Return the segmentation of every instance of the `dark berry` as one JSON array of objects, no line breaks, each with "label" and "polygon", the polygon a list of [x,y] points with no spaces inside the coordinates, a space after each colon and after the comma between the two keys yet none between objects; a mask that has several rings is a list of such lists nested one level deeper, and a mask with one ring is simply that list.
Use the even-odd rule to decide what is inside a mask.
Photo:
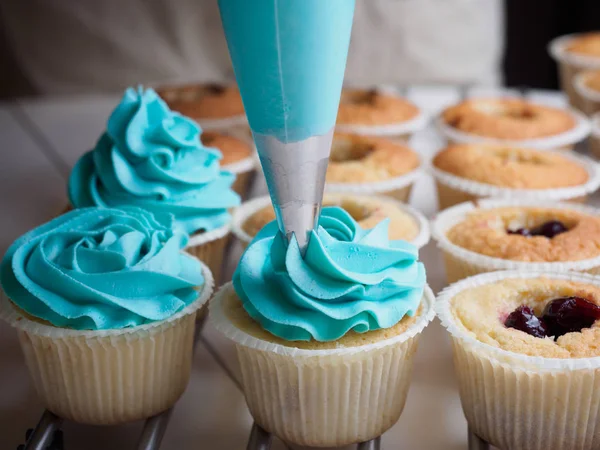
[{"label": "dark berry", "polygon": [[596,320],[600,319],[600,306],[580,297],[565,297],[553,300],[547,304],[542,316],[542,320],[546,323],[550,335],[556,338],[570,332],[581,332],[582,329],[591,327]]},{"label": "dark berry", "polygon": [[531,230],[531,234],[535,236],[544,236],[550,239],[557,235],[568,231],[567,227],[563,223],[559,221],[553,220],[554,221],[549,221]]},{"label": "dark berry", "polygon": [[508,316],[505,322],[505,327],[512,328],[522,331],[535,337],[542,338],[547,337],[547,329],[544,321],[539,319],[531,308],[523,305],[519,307]]},{"label": "dark berry", "polygon": [[529,230],[525,228],[519,228],[515,230],[507,230],[507,233],[510,234],[519,235],[527,237],[527,236],[531,236],[531,234]]}]

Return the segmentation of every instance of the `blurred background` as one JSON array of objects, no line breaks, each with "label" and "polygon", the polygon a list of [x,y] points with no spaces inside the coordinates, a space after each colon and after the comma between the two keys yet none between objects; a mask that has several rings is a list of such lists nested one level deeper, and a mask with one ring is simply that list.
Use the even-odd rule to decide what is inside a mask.
[{"label": "blurred background", "polygon": [[[1,0],[0,8],[0,98],[119,91],[129,85],[140,83],[173,83],[193,81],[224,81],[233,77],[215,0]],[[527,86],[541,88],[558,88],[556,69],[546,50],[547,43],[554,37],[573,32],[586,31],[600,28],[600,0],[391,0],[358,0],[346,78],[352,84],[398,83],[428,83]]]}]

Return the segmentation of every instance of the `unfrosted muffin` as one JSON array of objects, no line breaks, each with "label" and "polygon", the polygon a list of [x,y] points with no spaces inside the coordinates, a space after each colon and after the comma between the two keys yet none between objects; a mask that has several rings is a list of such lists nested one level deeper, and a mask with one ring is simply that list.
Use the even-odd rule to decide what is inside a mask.
[{"label": "unfrosted muffin", "polygon": [[555,136],[574,129],[577,124],[572,114],[566,111],[552,107],[535,104],[524,100],[513,98],[479,98],[466,100],[443,111],[442,118],[447,125],[461,132],[473,135],[496,140],[516,141]]},{"label": "unfrosted muffin", "polygon": [[448,288],[439,296],[436,308],[439,318],[452,336],[455,367],[458,378],[461,401],[470,429],[479,436],[498,448],[528,450],[596,449],[600,445],[600,416],[596,414],[600,400],[600,391],[596,388],[600,382],[600,286],[598,278],[587,275],[555,272],[524,273],[514,272],[497,272],[469,278]]},{"label": "unfrosted muffin", "polygon": [[523,199],[529,197],[543,198],[560,200],[583,201],[588,193],[593,192],[597,187],[595,163],[588,159],[559,152],[554,152],[495,144],[477,143],[479,144],[453,144],[441,150],[432,161],[433,174],[436,180],[441,210],[462,202],[488,197],[507,197]]},{"label": "unfrosted muffin", "polygon": [[588,115],[592,115],[600,110],[600,70],[585,70],[577,74],[574,78],[574,87],[581,99],[581,106],[583,111]]},{"label": "unfrosted muffin", "polygon": [[600,58],[600,32],[593,32],[580,35],[575,37],[565,46],[565,50],[570,53],[589,57]]},{"label": "unfrosted muffin", "polygon": [[342,92],[337,119],[337,129],[344,131],[362,135],[385,136],[405,140],[416,131],[422,128],[426,122],[424,116],[418,107],[410,101],[392,93],[376,89],[355,89],[345,88]]},{"label": "unfrosted muffin", "polygon": [[592,208],[561,203],[544,203],[509,200],[482,200],[479,204],[465,203],[445,210],[436,217],[432,227],[432,233],[444,255],[448,280],[455,281],[479,273],[505,269],[534,270],[572,270],[597,273],[600,267],[600,213]]}]

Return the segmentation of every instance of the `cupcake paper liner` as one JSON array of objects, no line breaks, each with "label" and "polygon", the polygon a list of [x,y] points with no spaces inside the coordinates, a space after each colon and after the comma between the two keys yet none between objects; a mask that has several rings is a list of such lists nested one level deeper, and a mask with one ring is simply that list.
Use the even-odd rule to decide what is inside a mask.
[{"label": "cupcake paper liner", "polygon": [[515,261],[483,255],[463,248],[451,242],[446,235],[447,231],[465,219],[469,213],[478,209],[489,209],[499,207],[526,206],[573,210],[596,216],[600,215],[600,210],[581,205],[530,200],[481,200],[476,203],[464,203],[450,208],[438,214],[431,226],[432,235],[443,254],[446,269],[447,281],[451,283],[476,274],[502,270],[517,270],[526,272],[535,271],[566,271],[587,272],[593,274],[600,274],[600,256],[576,261],[556,262],[533,262]]},{"label": "cupcake paper liner", "polygon": [[250,136],[251,139],[249,125],[245,114],[243,115],[220,119],[193,119],[199,124],[202,129],[208,131],[218,131],[227,132],[234,136],[247,140]]},{"label": "cupcake paper liner", "polygon": [[230,235],[231,227],[230,222],[218,228],[207,232],[192,235],[189,239],[188,245],[184,248],[186,252],[194,256],[207,265],[212,273],[214,279],[218,283],[220,280],[225,251],[226,246]]},{"label": "cupcake paper liner", "polygon": [[228,284],[219,290],[211,304],[209,319],[218,330],[235,343],[242,372],[242,382],[248,406],[255,420],[261,427],[288,442],[300,445],[327,447],[344,445],[369,440],[383,433],[397,421],[403,409],[408,392],[414,356],[419,335],[434,316],[433,306],[434,296],[427,287],[423,299],[424,309],[414,325],[404,333],[389,339],[358,347],[350,347],[321,350],[309,350],[283,346],[252,337],[232,324],[224,312],[223,301],[226,295],[231,295],[232,285]]},{"label": "cupcake paper liner", "polygon": [[600,285],[600,278],[591,275],[560,272],[537,271],[526,273],[515,271],[508,271],[480,275],[466,279],[447,288],[439,295],[435,306],[438,317],[452,337],[455,370],[457,375],[462,406],[470,428],[479,436],[493,445],[503,449],[536,450],[592,450],[600,447],[600,357],[569,359],[535,357],[512,352],[480,342],[456,323],[450,309],[450,300],[463,290],[511,278],[527,279],[542,276],[557,279]]},{"label": "cupcake paper liner", "polygon": [[[232,233],[240,242],[245,249],[253,238],[243,228],[244,223],[254,214],[267,206],[271,205],[271,200],[269,196],[264,196],[256,198],[244,203],[234,212],[231,225]],[[418,235],[413,239],[408,241],[420,249],[428,243],[430,238],[429,223],[425,216],[417,210],[405,204],[383,196],[365,196],[359,195],[359,197],[381,201],[392,202],[404,212],[408,214],[418,223],[419,231]]]},{"label": "cupcake paper liner", "polygon": [[576,121],[575,127],[568,131],[551,136],[533,139],[513,140],[507,140],[487,137],[463,132],[445,123],[441,115],[436,121],[436,125],[438,129],[450,144],[463,144],[490,143],[513,146],[534,148],[542,150],[553,149],[572,150],[577,143],[585,139],[590,134],[590,125],[588,119],[579,111],[572,109],[567,109]]},{"label": "cupcake paper liner", "polygon": [[589,115],[593,114],[600,111],[600,92],[589,88],[585,83],[585,79],[587,75],[587,71],[582,71],[573,77],[573,86],[581,100],[581,107],[582,111]]},{"label": "cupcake paper liner", "polygon": [[590,151],[597,159],[600,159],[600,112],[593,115],[591,119],[592,129],[589,141]]},{"label": "cupcake paper liner", "polygon": [[578,186],[546,189],[521,189],[505,188],[466,179],[443,171],[437,168],[431,163],[427,167],[428,172],[432,174],[436,182],[440,209],[444,209],[460,203],[486,198],[521,199],[546,201],[551,200],[584,203],[588,195],[596,191],[600,186],[600,166],[592,159],[579,155],[561,152],[562,156],[572,160],[586,169],[589,177],[587,182]]},{"label": "cupcake paper liner", "polygon": [[4,294],[0,295],[0,317],[17,329],[19,339],[35,388],[45,407],[62,418],[82,423],[101,425],[117,424],[147,418],[172,407],[185,390],[190,377],[196,313],[212,295],[214,282],[208,267],[202,265],[205,282],[201,293],[196,301],[166,320],[129,328],[114,330],[77,330],[54,327],[29,319],[16,309]]},{"label": "cupcake paper liner", "polygon": [[551,41],[548,46],[549,53],[558,64],[559,70],[561,88],[568,96],[570,104],[579,109],[583,109],[582,99],[578,94],[574,86],[574,78],[580,71],[588,69],[600,69],[600,58],[598,58],[570,53],[565,51],[566,47],[572,39],[582,34],[571,34],[559,37]]}]

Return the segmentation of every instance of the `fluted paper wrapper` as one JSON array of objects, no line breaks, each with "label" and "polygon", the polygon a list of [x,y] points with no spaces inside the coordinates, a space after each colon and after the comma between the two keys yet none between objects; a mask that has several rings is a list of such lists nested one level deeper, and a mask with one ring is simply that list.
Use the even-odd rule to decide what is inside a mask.
[{"label": "fluted paper wrapper", "polygon": [[589,275],[560,272],[538,272],[526,273],[511,271],[486,274],[464,280],[446,289],[440,294],[436,303],[436,311],[443,325],[450,332],[452,339],[455,370],[457,375],[462,406],[471,430],[479,436],[498,448],[525,450],[591,450],[600,448],[600,358],[561,359],[534,357],[506,351],[480,342],[457,325],[450,310],[451,299],[465,289],[511,278],[532,278],[543,276],[553,279],[561,279],[600,285],[600,279]]},{"label": "fluted paper wrapper", "polygon": [[467,144],[488,143],[536,149],[541,150],[573,150],[576,144],[584,140],[590,134],[590,125],[588,119],[579,110],[569,109],[565,111],[568,111],[576,121],[575,127],[568,131],[551,136],[541,138],[518,140],[509,140],[493,138],[467,133],[457,129],[449,125],[440,116],[436,122],[437,128],[446,139],[449,144]]},{"label": "fluted paper wrapper", "polygon": [[219,119],[194,119],[200,126],[202,130],[221,132],[225,132],[231,135],[247,141],[247,140],[252,138],[248,122],[245,114],[242,115]]},{"label": "fluted paper wrapper", "polygon": [[510,200],[481,200],[476,204],[468,202],[450,208],[438,214],[431,226],[432,235],[443,255],[448,283],[452,283],[467,277],[482,273],[503,270],[534,271],[569,271],[584,272],[600,275],[600,257],[591,258],[577,261],[555,262],[532,262],[514,261],[483,255],[463,248],[453,243],[447,238],[446,233],[455,225],[465,220],[468,214],[478,209],[487,209],[499,207],[517,207],[522,206],[554,208],[579,211],[583,213],[597,216],[600,215],[600,210],[594,208],[573,204],[524,200],[526,201]]},{"label": "fluted paper wrapper", "polygon": [[242,372],[243,387],[250,412],[260,426],[287,442],[299,445],[319,447],[341,446],[368,440],[380,435],[394,425],[403,410],[408,392],[414,356],[419,335],[433,317],[433,294],[428,287],[423,298],[423,311],[415,324],[404,333],[389,339],[359,347],[342,348],[323,350],[306,350],[283,346],[252,337],[233,325],[224,312],[223,301],[226,296],[234,295],[232,287],[230,283],[219,290],[211,304],[209,316],[216,328],[235,343]]},{"label": "fluted paper wrapper", "polygon": [[546,201],[567,201],[577,203],[585,203],[587,197],[600,187],[600,166],[592,159],[579,155],[564,152],[560,155],[571,160],[585,168],[588,173],[588,181],[580,185],[560,188],[540,189],[519,189],[505,188],[466,179],[441,170],[430,163],[427,169],[435,179],[438,195],[439,209],[442,210],[466,201],[474,201],[485,198],[520,199]]},{"label": "fluted paper wrapper", "polygon": [[565,51],[566,47],[573,39],[581,34],[570,34],[555,39],[551,41],[548,47],[549,52],[558,65],[561,90],[567,94],[570,104],[576,108],[581,110],[585,110],[584,101],[575,88],[575,78],[581,71],[591,69],[600,69],[600,58],[575,54]]},{"label": "fluted paper wrapper", "polygon": [[204,285],[196,301],[168,319],[136,327],[116,330],[81,331],[54,327],[31,320],[18,311],[3,294],[0,299],[0,316],[17,329],[19,339],[34,386],[45,407],[62,418],[76,422],[99,425],[109,425],[144,419],[164,411],[174,405],[184,391],[190,378],[193,342],[196,314],[213,292],[213,278],[207,267],[203,265]]},{"label": "fluted paper wrapper", "polygon": [[589,88],[585,83],[586,78],[589,72],[583,71],[577,74],[573,79],[574,88],[581,101],[581,110],[589,116],[593,115],[600,110],[600,92]]},{"label": "fluted paper wrapper", "polygon": [[[255,214],[267,206],[271,205],[271,200],[269,196],[264,196],[256,198],[244,203],[238,208],[234,212],[231,225],[232,233],[239,241],[242,245],[243,249],[247,248],[253,237],[246,232],[243,227],[247,220]],[[430,238],[429,223],[425,216],[413,207],[386,197],[370,195],[356,195],[360,198],[371,199],[378,201],[394,202],[395,206],[412,217],[418,223],[419,232],[417,236],[409,242],[420,249],[428,243]]]},{"label": "fluted paper wrapper", "polygon": [[589,141],[590,151],[596,159],[600,159],[600,112],[594,115],[591,120],[592,122],[592,130]]},{"label": "fluted paper wrapper", "polygon": [[221,272],[225,251],[230,235],[231,228],[229,223],[217,229],[191,236],[185,250],[188,253],[194,256],[207,265],[217,283],[220,281]]}]

